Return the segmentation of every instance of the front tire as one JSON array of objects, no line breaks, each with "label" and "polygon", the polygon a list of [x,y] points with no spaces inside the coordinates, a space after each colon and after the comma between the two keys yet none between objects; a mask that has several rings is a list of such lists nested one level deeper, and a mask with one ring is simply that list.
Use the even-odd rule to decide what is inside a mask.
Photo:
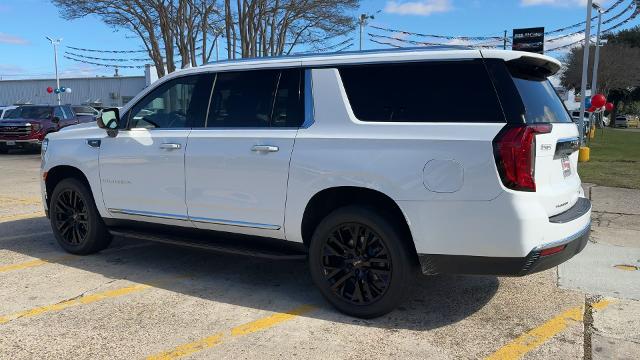
[{"label": "front tire", "polygon": [[365,207],[349,206],[336,210],[323,219],[314,232],[309,251],[309,261],[312,279],[323,295],[330,303],[343,313],[360,318],[372,318],[386,314],[398,306],[409,292],[417,271],[409,246],[403,239],[399,226],[377,212]]},{"label": "front tire", "polygon": [[108,247],[112,239],[96,207],[90,190],[81,182],[72,178],[68,178],[59,182],[53,191],[50,201],[50,220],[53,232],[60,246],[66,251],[73,254],[84,255],[100,251]]}]

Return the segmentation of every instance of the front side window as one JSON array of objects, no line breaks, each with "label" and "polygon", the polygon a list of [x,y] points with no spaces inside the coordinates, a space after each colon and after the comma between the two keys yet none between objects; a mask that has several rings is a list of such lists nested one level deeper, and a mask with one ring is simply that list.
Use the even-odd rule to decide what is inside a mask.
[{"label": "front side window", "polygon": [[58,106],[54,108],[54,117],[58,117],[58,119],[66,119],[65,115],[60,106]]},{"label": "front side window", "polygon": [[461,61],[439,61],[415,63],[365,65],[345,66],[338,69],[351,107],[357,119],[363,121],[388,122],[505,122],[504,116],[487,70],[481,60],[465,60]]},{"label": "front side window", "polygon": [[213,83],[214,74],[197,74],[171,80],[161,85],[146,96],[131,109],[129,120],[129,128],[143,128],[152,129],[157,128],[161,129],[203,127],[205,122],[207,107]]},{"label": "front side window", "polygon": [[216,79],[207,122],[207,128],[222,128],[245,127],[258,128],[281,127],[298,127],[304,122],[302,84],[301,69],[286,69],[284,70],[261,70],[237,72],[223,72],[218,74]]},{"label": "front side window", "polygon": [[64,116],[65,114],[65,119],[72,119],[74,118],[74,114],[70,106],[64,106],[63,108]]}]

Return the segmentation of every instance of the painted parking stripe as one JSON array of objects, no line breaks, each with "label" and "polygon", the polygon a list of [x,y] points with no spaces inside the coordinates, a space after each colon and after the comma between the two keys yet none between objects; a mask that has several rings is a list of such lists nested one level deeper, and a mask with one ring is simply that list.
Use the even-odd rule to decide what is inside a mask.
[{"label": "painted parking stripe", "polygon": [[151,285],[143,284],[134,285],[83,296],[54,304],[42,306],[2,316],[0,316],[0,324],[4,324],[18,318],[30,318],[47,313],[65,310],[70,307],[95,303],[107,299],[119,297],[151,288]]},{"label": "painted parking stripe", "polygon": [[0,196],[0,204],[21,205],[40,205],[42,204],[41,197],[18,198],[10,197]]},{"label": "painted parking stripe", "polygon": [[[583,321],[584,308],[581,305],[570,309],[560,314],[543,324],[525,333],[486,358],[490,360],[507,359],[519,359],[529,352],[537,348],[565,329],[569,326],[570,321]],[[601,309],[606,307],[612,302],[606,299],[597,302],[592,305],[594,309]]]},{"label": "painted parking stripe", "polygon": [[172,349],[153,355],[147,357],[147,360],[168,360],[175,359],[193,354],[200,351],[211,348],[223,342],[225,338],[230,338],[243,336],[268,329],[286,321],[291,320],[299,316],[311,312],[317,308],[311,305],[303,305],[283,313],[277,313],[233,328],[227,332],[220,332],[193,342],[184,344]]}]

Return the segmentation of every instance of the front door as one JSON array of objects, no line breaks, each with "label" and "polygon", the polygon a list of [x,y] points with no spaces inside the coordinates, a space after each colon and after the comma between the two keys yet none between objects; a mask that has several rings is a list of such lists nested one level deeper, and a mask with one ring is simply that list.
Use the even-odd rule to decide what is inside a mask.
[{"label": "front door", "polygon": [[186,192],[189,217],[197,228],[223,231],[228,230],[249,234],[276,237],[284,237],[283,227],[289,165],[298,128],[303,121],[303,89],[300,69],[264,70],[219,73],[216,79],[206,126],[201,129],[193,129],[189,137],[186,155]]},{"label": "front door", "polygon": [[185,226],[192,226],[188,219],[185,197],[184,159],[188,136],[192,128],[203,126],[213,79],[212,75],[202,74],[183,77],[166,82],[148,94],[125,115],[121,121],[128,121],[128,126],[124,126],[114,138],[109,137],[102,140],[100,151],[100,175],[105,205],[113,217]]}]

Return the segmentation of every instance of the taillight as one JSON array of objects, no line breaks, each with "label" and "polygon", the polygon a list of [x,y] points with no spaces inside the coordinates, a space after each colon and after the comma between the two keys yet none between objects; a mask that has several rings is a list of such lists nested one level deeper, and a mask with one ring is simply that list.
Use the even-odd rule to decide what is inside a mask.
[{"label": "taillight", "polygon": [[508,125],[502,129],[493,141],[494,152],[497,168],[504,186],[510,189],[524,191],[536,192],[535,177],[535,151],[536,147],[535,134],[541,134],[550,133],[552,129],[552,125],[547,123],[541,124],[515,125],[517,126]]}]

